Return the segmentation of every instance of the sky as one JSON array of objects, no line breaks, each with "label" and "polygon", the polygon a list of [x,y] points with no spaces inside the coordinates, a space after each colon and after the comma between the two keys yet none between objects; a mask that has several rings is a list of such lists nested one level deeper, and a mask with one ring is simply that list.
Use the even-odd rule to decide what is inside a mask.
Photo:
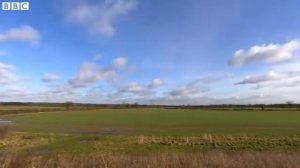
[{"label": "sky", "polygon": [[47,102],[63,102],[70,101],[82,103],[128,103],[182,105],[284,103],[288,101],[300,103],[300,20],[299,0],[253,0],[249,1],[241,0],[106,0],[27,0],[30,4],[30,11],[0,11],[0,101]]}]

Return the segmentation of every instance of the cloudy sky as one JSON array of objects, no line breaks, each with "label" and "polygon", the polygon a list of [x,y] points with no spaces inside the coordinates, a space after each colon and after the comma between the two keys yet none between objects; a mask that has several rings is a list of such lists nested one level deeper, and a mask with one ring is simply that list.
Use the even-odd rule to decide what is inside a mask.
[{"label": "cloudy sky", "polygon": [[137,102],[143,104],[213,104],[240,103],[244,104],[263,103],[283,103],[287,101],[300,102],[300,13],[298,0],[248,0],[106,0],[30,0],[30,11],[0,11],[0,101],[62,102],[67,101],[90,103],[132,103]]}]

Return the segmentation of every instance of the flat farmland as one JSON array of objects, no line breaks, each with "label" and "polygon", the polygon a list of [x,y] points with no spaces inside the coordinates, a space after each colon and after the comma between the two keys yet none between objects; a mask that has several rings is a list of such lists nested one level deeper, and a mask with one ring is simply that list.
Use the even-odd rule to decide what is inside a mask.
[{"label": "flat farmland", "polygon": [[12,129],[14,130],[28,132],[43,132],[84,134],[103,135],[132,135],[137,136],[141,135],[150,136],[201,136],[205,134],[218,135],[224,135],[275,136],[289,136],[300,135],[300,111],[281,111],[243,110],[222,110],[176,109],[149,108],[134,109],[104,109],[80,111],[69,111],[41,113],[36,113],[12,115],[8,115],[2,116],[2,119],[6,119],[13,122]]},{"label": "flat farmland", "polygon": [[[194,167],[238,167],[275,167],[274,163],[280,167],[299,167],[300,135],[300,112],[293,110],[278,111],[248,110],[232,110],[186,109],[144,108],[127,108],[125,109],[105,109],[83,110],[73,109],[69,110],[23,113],[0,115],[1,119],[12,121],[8,128],[3,127],[0,142],[0,151],[3,155],[0,163],[9,167],[55,167],[77,167],[72,164],[79,163],[84,167],[134,167],[143,167],[147,165],[151,167]],[[237,160],[240,165],[236,166]],[[165,162],[165,165],[158,165]]]}]

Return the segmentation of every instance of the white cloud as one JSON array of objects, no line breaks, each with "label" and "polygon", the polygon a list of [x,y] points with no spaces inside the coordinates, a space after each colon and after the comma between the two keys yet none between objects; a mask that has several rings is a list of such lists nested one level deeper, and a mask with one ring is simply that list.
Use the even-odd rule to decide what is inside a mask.
[{"label": "white cloud", "polygon": [[6,91],[7,94],[13,96],[22,96],[26,94],[27,92],[28,94],[28,91],[22,87],[18,86],[10,86]]},{"label": "white cloud", "polygon": [[80,24],[87,29],[88,29],[89,32],[94,33],[100,34],[109,37],[114,35],[115,31],[114,24],[119,17],[125,15],[137,7],[137,0],[105,0],[105,2],[101,4],[90,4],[84,3],[77,6],[72,10],[68,13],[68,20],[75,23]]},{"label": "white cloud", "polygon": [[155,97],[155,96],[157,93],[157,89],[163,85],[163,81],[162,80],[157,78],[158,79],[153,79],[152,81],[147,84],[141,84],[134,82],[128,84],[120,88],[115,92],[107,96],[108,100],[112,101],[115,103],[124,103],[124,102],[128,103],[143,102],[140,100],[145,99],[151,99],[151,97]]},{"label": "white cloud", "polygon": [[209,104],[222,104],[222,101],[221,101],[217,98],[212,97],[211,95],[214,94],[213,87],[215,85],[219,86],[221,81],[224,86],[224,84],[222,81],[229,79],[233,76],[230,74],[215,74],[213,75],[206,76],[192,80],[191,81],[172,88],[160,94],[156,94],[156,96],[154,97],[147,97],[145,96],[139,101],[143,103],[158,104],[178,105],[189,104],[194,105]]},{"label": "white cloud", "polygon": [[243,50],[241,49],[236,51],[230,61],[229,64],[233,66],[240,66],[253,63],[257,63],[261,62],[270,64],[279,63],[285,62],[290,60],[293,58],[296,51],[299,51],[300,47],[300,42],[297,40],[293,40],[284,44],[272,44],[274,43],[260,45],[260,46],[257,45],[252,47],[247,50]]},{"label": "white cloud", "polygon": [[115,59],[114,59],[112,63],[112,66],[118,69],[120,69],[124,68],[127,64],[127,59],[123,57],[119,57]]},{"label": "white cloud", "polygon": [[7,85],[15,82],[19,80],[19,78],[15,75],[14,70],[14,66],[10,64],[7,64],[0,62],[0,84],[5,85]]},{"label": "white cloud", "polygon": [[275,88],[279,90],[282,90],[284,88],[289,88],[300,87],[300,78],[296,79],[290,80],[278,81],[280,82],[274,82],[266,84],[259,84],[252,88],[257,90],[260,89],[266,89],[264,88],[271,89],[275,89]]},{"label": "white cloud", "polygon": [[188,96],[186,97],[194,96],[207,91],[208,89],[203,87],[202,89],[200,86],[194,86],[184,85],[186,86],[181,86],[174,89],[169,92],[169,96],[174,97],[184,97]]},{"label": "white cloud", "polygon": [[99,81],[113,81],[116,79],[118,71],[124,69],[127,65],[127,59],[123,57],[117,57],[112,61],[111,65],[105,66],[107,67],[102,67],[99,65],[93,62],[87,62],[82,64],[79,69],[76,75],[73,79],[69,80],[69,85],[73,87],[74,88],[82,88],[90,86]]},{"label": "white cloud", "polygon": [[110,80],[114,79],[117,75],[116,71],[114,69],[108,68],[102,68],[98,65],[94,63],[83,63],[80,67],[76,75],[76,77],[70,80],[69,79],[69,83],[72,87],[77,88],[83,88],[91,85],[99,81],[104,80]]},{"label": "white cloud", "polygon": [[183,85],[179,86],[176,87],[170,90],[167,96],[176,97],[185,97],[198,96],[198,95],[203,93],[209,91],[207,84],[213,82],[217,82],[218,80],[218,79],[216,79],[212,76],[207,76],[209,77],[198,78],[200,79],[193,80]]},{"label": "white cloud", "polygon": [[[288,86],[288,85],[292,86],[296,84],[297,83],[295,82],[300,80],[300,71],[296,71],[298,70],[294,71],[283,71],[277,72],[271,71],[265,74],[257,75],[250,75],[246,76],[243,80],[235,84],[238,84],[236,85],[247,84],[258,84],[268,82],[268,86],[273,85],[280,86],[280,85],[284,86]],[[255,88],[259,88],[267,85],[259,85]],[[271,82],[273,83],[270,83]]]},{"label": "white cloud", "polygon": [[16,42],[14,41],[37,43],[40,37],[39,32],[30,26],[25,25],[17,28],[12,28],[8,30],[5,32],[1,32],[0,35],[0,42]]},{"label": "white cloud", "polygon": [[[12,100],[12,101],[18,96],[24,96],[27,92],[27,90],[20,86],[20,81],[23,79],[16,75],[14,68],[15,69],[13,65],[0,62],[0,98],[2,101],[7,98],[11,98]],[[17,101],[16,99],[15,101]]]},{"label": "white cloud", "polygon": [[246,76],[243,80],[237,83],[236,84],[236,85],[247,84],[255,84],[269,81],[280,80],[281,76],[281,75],[275,72],[272,71],[266,74],[260,75],[250,75]]},{"label": "white cloud", "polygon": [[137,83],[134,82],[129,84],[120,90],[118,93],[136,93],[144,95],[148,94],[154,89],[156,89],[162,86],[163,85],[163,81],[162,80],[157,78],[158,79],[154,79],[147,85],[141,85]]},{"label": "white cloud", "polygon": [[300,71],[284,71],[286,72],[281,72],[279,77],[278,80],[270,81],[266,84],[267,83],[256,83],[258,84],[254,87],[252,88],[257,89],[264,89],[262,88],[271,89],[269,88],[273,89],[276,88],[278,92],[279,91],[282,90],[285,88],[290,88],[290,90],[292,90],[296,87],[300,87]]},{"label": "white cloud", "polygon": [[157,78],[153,80],[148,86],[148,88],[156,88],[161,87],[164,83],[161,79]]},{"label": "white cloud", "polygon": [[122,92],[135,93],[139,93],[146,90],[145,89],[145,88],[140,85],[136,83],[131,83],[129,84],[124,88],[120,91]]},{"label": "white cloud", "polygon": [[172,89],[168,94],[169,96],[174,97],[180,97],[191,96],[193,94],[199,93],[200,91],[201,90],[197,88],[199,87],[197,86],[190,87],[188,83],[187,85],[180,86]]},{"label": "white cloud", "polygon": [[59,79],[59,76],[55,74],[49,73],[48,73],[44,75],[42,79],[43,82],[48,83],[55,81]]}]

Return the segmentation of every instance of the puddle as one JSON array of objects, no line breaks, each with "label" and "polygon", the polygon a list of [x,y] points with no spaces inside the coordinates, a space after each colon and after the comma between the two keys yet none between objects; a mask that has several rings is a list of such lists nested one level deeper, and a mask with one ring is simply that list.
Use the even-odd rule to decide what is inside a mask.
[{"label": "puddle", "polygon": [[4,120],[0,119],[0,126],[6,126],[12,124],[12,121]]}]

